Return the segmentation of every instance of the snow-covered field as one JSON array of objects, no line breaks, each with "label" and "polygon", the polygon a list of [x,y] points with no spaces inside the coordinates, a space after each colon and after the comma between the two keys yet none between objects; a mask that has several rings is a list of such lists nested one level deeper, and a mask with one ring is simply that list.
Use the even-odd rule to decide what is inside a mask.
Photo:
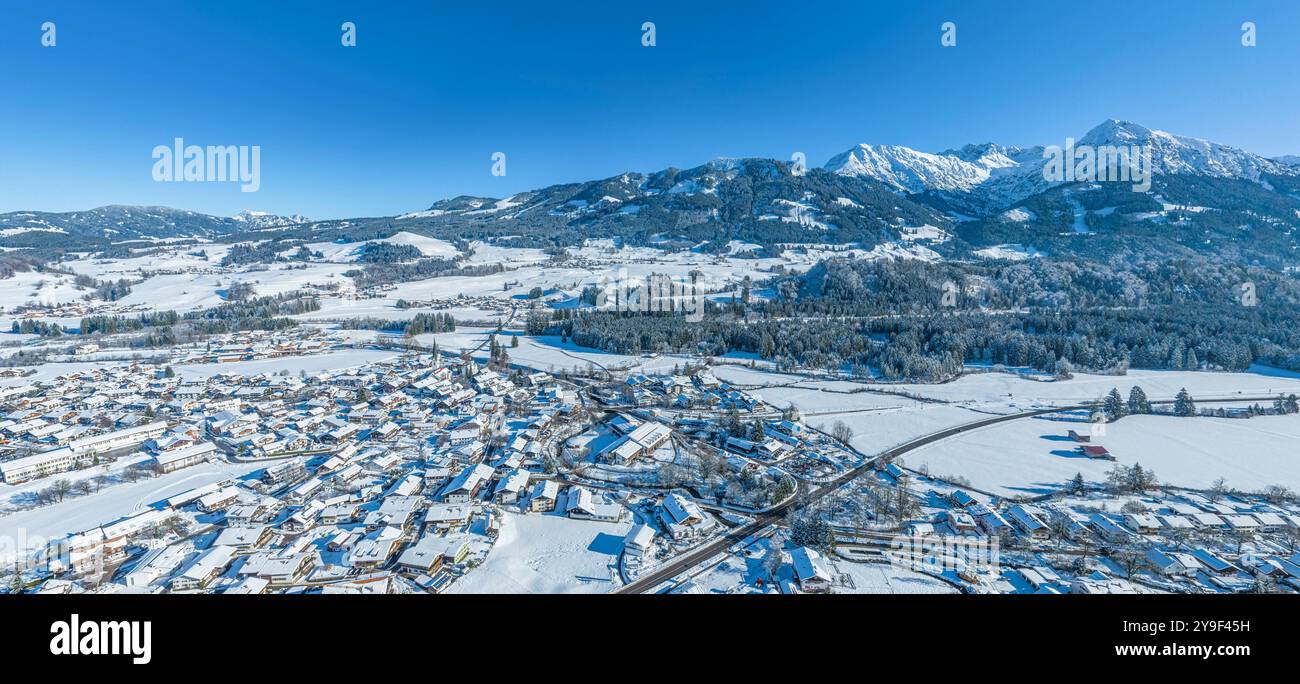
[{"label": "snow-covered field", "polygon": [[17,272],[12,277],[0,279],[0,304],[6,309],[31,303],[44,304],[54,304],[78,300],[84,293],[75,288],[72,277],[66,275],[30,272]]},{"label": "snow-covered field", "polygon": [[940,580],[925,574],[885,564],[855,562],[833,557],[830,561],[832,574],[838,576],[846,575],[853,586],[837,585],[835,589],[836,593],[877,594],[954,594],[959,592],[956,588]]},{"label": "snow-covered field", "polygon": [[[104,524],[187,490],[238,476],[265,467],[265,463],[231,463],[223,461],[203,463],[168,474],[136,482],[111,485],[90,496],[71,496],[59,503],[0,516],[0,563],[11,561],[14,553],[22,549],[40,549],[49,540]],[[101,471],[94,469],[66,474],[69,480],[80,474],[90,476]],[[7,499],[7,490],[14,490],[12,486],[0,484],[0,497]],[[42,480],[35,483],[48,487],[49,482]]]},{"label": "snow-covered field", "polygon": [[996,401],[1004,398],[1009,403],[1069,404],[1094,400],[1103,396],[1112,388],[1118,388],[1125,397],[1130,387],[1139,385],[1152,400],[1171,399],[1184,387],[1196,398],[1223,398],[1240,395],[1275,395],[1282,392],[1300,392],[1300,376],[1259,367],[1258,372],[1243,373],[1134,370],[1123,376],[1077,374],[1071,380],[1045,382],[1026,379],[1005,373],[986,373],[967,375],[954,382],[937,385],[918,384],[890,386],[923,396],[952,401]]},{"label": "snow-covered field", "polygon": [[310,243],[305,246],[313,252],[320,252],[326,261],[346,263],[358,261],[366,245],[380,243],[398,245],[408,245],[417,248],[423,257],[451,258],[460,253],[455,246],[443,240],[403,231],[384,239],[345,243],[335,242],[326,242]]},{"label": "snow-covered field", "polygon": [[[510,347],[510,335],[501,335],[497,341],[505,347],[511,363],[546,371],[562,369],[595,369],[634,368],[642,372],[665,372],[685,364],[686,358],[671,355],[637,356],[615,354],[562,341],[559,336],[543,336],[531,337],[518,335],[519,347]],[[461,327],[455,332],[419,336],[419,341],[436,340],[440,350],[459,352],[484,345],[474,356],[477,360],[487,360],[489,353],[485,342],[494,329]]]},{"label": "snow-covered field", "polygon": [[[852,446],[869,455],[917,437],[1001,413],[1094,400],[1116,386],[1126,397],[1129,386],[1140,385],[1151,399],[1171,399],[1182,386],[1198,397],[1272,396],[1284,391],[1300,393],[1300,378],[1261,367],[1253,373],[1134,371],[1122,377],[1079,374],[1069,381],[1037,381],[1002,373],[975,374],[941,385],[869,385],[840,381],[816,381],[729,365],[713,369],[718,378],[747,385],[784,385],[799,380],[798,387],[767,387],[750,392],[777,406],[795,405],[804,415],[804,421],[826,432],[839,420],[853,428]],[[1185,419],[1156,416],[1132,416],[1109,426],[1107,437],[1096,441],[1111,450],[1124,465],[1140,462],[1170,484],[1204,489],[1221,476],[1230,486],[1252,491],[1274,483],[1300,489],[1300,416],[1262,417],[1250,420],[1205,418]],[[966,433],[907,454],[902,460],[911,468],[925,466],[936,476],[964,476],[977,488],[1008,496],[1030,496],[1049,492],[1079,472],[1091,481],[1103,481],[1111,463],[1078,457],[1064,436],[1071,427],[1081,430],[1089,425],[1050,419],[1024,419]],[[863,386],[912,393],[955,403],[941,404],[871,393],[843,394],[843,390]]]},{"label": "snow-covered field", "polygon": [[301,372],[312,374],[328,371],[340,371],[380,362],[399,357],[399,352],[380,350],[359,349],[307,355],[214,364],[175,365],[174,369],[182,379],[202,379],[224,374],[231,374],[251,376],[265,373],[276,374],[287,372],[293,376]]},{"label": "snow-covered field", "polygon": [[[1106,425],[1105,436],[1094,437],[1092,442],[1106,447],[1122,466],[1136,463],[1153,470],[1162,483],[1201,489],[1207,488],[1220,476],[1231,487],[1252,491],[1274,483],[1300,490],[1300,416],[1290,415],[1238,419],[1202,417],[1130,416]],[[1006,496],[1031,496],[1055,490],[1079,472],[1089,481],[1102,481],[1114,463],[1089,459],[1075,453],[1076,444],[1065,437],[1069,428],[1084,432],[1089,426],[1080,415],[1070,420],[1039,418],[1008,422],[963,434],[960,438],[941,441],[907,454],[903,459],[910,468],[925,466],[937,476],[963,475],[975,487]]]},{"label": "snow-covered field", "polygon": [[225,274],[189,273],[158,275],[133,286],[130,294],[118,301],[121,306],[142,305],[159,310],[175,310],[179,312],[220,305],[226,300],[220,293],[234,281],[250,283],[258,296],[282,294],[300,290],[312,284],[321,285],[351,281],[342,274],[355,268],[352,264],[315,263],[293,269],[283,265],[273,266],[267,270],[237,272]]},{"label": "snow-covered field", "polygon": [[1014,374],[993,372],[968,374],[952,382],[940,384],[892,384],[821,381],[806,381],[799,377],[730,365],[717,368],[714,373],[721,379],[738,384],[788,384],[798,380],[803,387],[827,387],[839,389],[869,387],[980,407],[1029,408],[1080,403],[1099,399],[1115,387],[1126,397],[1131,386],[1141,386],[1151,400],[1172,399],[1181,388],[1186,388],[1195,398],[1225,398],[1235,396],[1274,396],[1283,392],[1300,394],[1300,375],[1261,367],[1245,373],[1134,370],[1123,376],[1076,374],[1071,380],[1059,381],[1031,379]]},{"label": "snow-covered field", "polygon": [[837,421],[842,421],[853,430],[852,446],[861,452],[870,455],[875,454],[902,443],[949,427],[975,421],[988,416],[962,407],[931,404],[918,404],[910,408],[868,413],[852,413],[805,417],[803,421],[829,434]]},{"label": "snow-covered field", "polygon": [[849,389],[861,389],[864,385],[842,381],[806,381],[794,376],[759,371],[731,365],[714,367],[714,374],[722,380],[743,384],[785,384],[800,380],[797,387],[779,386],[748,390],[750,393],[779,408],[785,408],[792,405],[799,410],[805,423],[829,433],[836,422],[843,422],[853,430],[852,446],[864,453],[873,454],[907,441],[945,428],[986,418],[991,413],[1003,412],[990,409],[978,411],[963,405],[924,402],[900,396],[865,392],[845,393]]},{"label": "snow-covered field", "polygon": [[[719,292],[731,292],[745,276],[762,281],[777,265],[792,271],[805,270],[832,252],[841,256],[852,252],[819,250],[812,246],[785,250],[780,257],[741,258],[747,249],[735,249],[727,256],[688,251],[669,252],[649,247],[615,247],[612,241],[591,240],[586,246],[570,250],[570,260],[555,266],[543,249],[513,248],[477,242],[471,244],[472,253],[463,259],[464,266],[503,265],[503,272],[478,276],[448,276],[401,283],[379,297],[357,301],[324,296],[321,310],[304,316],[305,320],[367,315],[406,319],[415,312],[396,310],[397,299],[412,301],[448,300],[460,297],[491,297],[506,305],[527,295],[534,287],[576,295],[585,286],[613,278],[643,278],[655,273],[683,279],[697,271],[708,286]],[[357,261],[366,244],[380,242],[415,246],[424,257],[451,258],[461,253],[448,241],[402,231],[385,239],[351,243],[319,242],[305,245],[320,256],[310,262],[277,263],[260,267],[220,265],[231,245],[212,243],[171,247],[160,244],[158,252],[120,259],[82,259],[66,263],[75,273],[103,280],[131,280],[131,292],[111,305],[96,299],[88,303],[108,307],[98,313],[174,310],[182,313],[224,304],[224,291],[234,282],[250,283],[258,296],[280,294],[316,286],[339,286],[348,291],[353,283],[344,273],[359,268]],[[29,303],[53,306],[84,303],[93,290],[77,288],[69,274],[24,272],[0,281],[0,305],[6,310]],[[72,329],[79,325],[81,314],[64,313],[44,319]],[[464,320],[486,319],[471,309],[464,312]],[[0,316],[0,326],[7,329],[12,319]]]},{"label": "snow-covered field", "polygon": [[619,586],[617,565],[623,538],[631,527],[630,521],[614,523],[574,520],[558,514],[520,514],[508,512],[503,514],[499,537],[483,564],[452,584],[450,593],[605,593]]},{"label": "snow-covered field", "polygon": [[104,280],[124,277],[133,279],[142,273],[163,271],[208,270],[216,268],[229,252],[231,245],[218,243],[202,243],[197,245],[170,248],[155,253],[128,258],[106,259],[82,259],[73,263],[72,267],[75,272]]}]

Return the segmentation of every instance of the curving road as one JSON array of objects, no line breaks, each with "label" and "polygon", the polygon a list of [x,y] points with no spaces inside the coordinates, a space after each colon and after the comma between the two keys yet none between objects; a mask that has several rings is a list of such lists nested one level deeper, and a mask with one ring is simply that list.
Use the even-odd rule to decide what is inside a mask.
[{"label": "curving road", "polygon": [[[618,589],[613,593],[632,594],[643,593],[706,561],[735,543],[748,538],[772,524],[779,523],[801,497],[795,497],[749,523],[732,529],[725,535],[675,559],[636,580]],[[992,417],[956,426],[925,435],[888,449],[873,457],[868,458],[864,463],[820,487],[810,491],[803,501],[812,501],[820,498],[858,477],[880,460],[888,461],[908,452],[955,435],[1004,422],[1075,410],[1090,408],[1093,402],[1068,406],[1057,406]],[[1274,401],[1277,396],[1259,397],[1236,396],[1223,398],[1197,399],[1196,404]],[[1150,401],[1154,405],[1174,404],[1174,399]]]}]

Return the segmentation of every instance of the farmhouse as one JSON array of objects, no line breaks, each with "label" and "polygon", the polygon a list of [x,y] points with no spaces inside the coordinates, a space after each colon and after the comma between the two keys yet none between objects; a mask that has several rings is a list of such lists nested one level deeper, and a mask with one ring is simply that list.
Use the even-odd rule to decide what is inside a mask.
[{"label": "farmhouse", "polygon": [[224,546],[240,552],[250,552],[255,549],[266,546],[272,536],[272,529],[264,525],[256,526],[228,527],[223,530],[213,542],[213,546]]},{"label": "farmhouse", "polygon": [[190,591],[204,588],[223,573],[229,566],[234,556],[235,549],[227,546],[213,546],[199,554],[181,574],[172,580],[171,587],[173,591]]},{"label": "farmhouse", "polygon": [[215,445],[210,442],[202,442],[194,445],[154,454],[153,461],[160,472],[168,473],[203,462],[213,456],[217,450]]},{"label": "farmhouse", "polygon": [[705,514],[698,504],[676,493],[672,493],[665,496],[659,510],[659,517],[669,535],[674,539],[682,539],[708,533],[716,527],[717,523],[712,518]]},{"label": "farmhouse", "polygon": [[348,564],[355,568],[368,569],[376,569],[386,564],[402,544],[402,532],[396,528],[385,527],[356,542],[347,555],[346,559]]},{"label": "farmhouse", "polygon": [[1105,460],[1115,461],[1114,457],[1105,447],[1096,445],[1088,445],[1077,448],[1080,453],[1090,459]]},{"label": "farmhouse", "polygon": [[1229,575],[1236,574],[1241,571],[1237,566],[1225,560],[1220,556],[1212,551],[1202,548],[1198,548],[1192,552],[1193,557],[1203,566],[1211,572],[1217,575]]},{"label": "farmhouse", "polygon": [[469,520],[473,510],[472,503],[443,503],[430,505],[425,511],[424,526],[426,530],[441,530],[465,525]]},{"label": "farmhouse", "polygon": [[653,527],[645,524],[638,524],[631,529],[624,538],[624,548],[625,552],[633,556],[639,557],[645,554],[652,546],[656,533]]},{"label": "farmhouse", "polygon": [[1123,543],[1132,540],[1136,535],[1128,529],[1114,521],[1110,516],[1102,513],[1093,513],[1090,517],[1090,525],[1098,534],[1111,543]]},{"label": "farmhouse", "polygon": [[451,503],[463,503],[475,497],[483,485],[489,481],[495,472],[493,468],[484,464],[477,464],[462,471],[444,489],[441,494],[444,501]]},{"label": "farmhouse", "polygon": [[493,492],[493,498],[501,504],[511,504],[516,502],[521,494],[527,486],[529,479],[529,472],[521,469],[512,470],[507,476],[501,478]]},{"label": "farmhouse", "polygon": [[798,547],[791,552],[791,559],[796,578],[802,591],[819,593],[829,591],[832,585],[833,578],[827,569],[820,554],[815,550],[808,547]]},{"label": "farmhouse", "polygon": [[618,504],[600,500],[589,490],[583,487],[575,485],[568,490],[567,512],[571,518],[611,522],[616,522],[622,518],[623,507]]},{"label": "farmhouse", "polygon": [[249,557],[236,573],[242,577],[256,577],[267,581],[270,587],[286,586],[299,582],[315,565],[317,559],[315,553],[299,553],[283,555],[271,552],[260,552]]},{"label": "farmhouse", "polygon": [[1192,555],[1184,553],[1167,552],[1152,546],[1147,552],[1145,557],[1148,563],[1159,572],[1167,576],[1193,576],[1200,570],[1200,565]]},{"label": "farmhouse", "polygon": [[398,562],[401,567],[409,571],[432,574],[447,564],[454,564],[463,561],[468,553],[469,543],[468,537],[461,535],[446,537],[427,534],[399,556]]},{"label": "farmhouse", "polygon": [[1050,534],[1050,529],[1042,518],[1042,512],[1036,508],[1022,504],[1018,504],[1008,509],[1008,515],[1013,523],[1025,534],[1036,539],[1046,539]]},{"label": "farmhouse", "polygon": [[197,503],[199,510],[206,512],[216,512],[224,509],[234,504],[238,501],[239,491],[236,487],[229,486],[217,490],[200,498]]},{"label": "farmhouse", "polygon": [[981,530],[990,535],[1009,534],[1013,528],[999,512],[981,503],[972,505],[967,509],[974,519]]},{"label": "farmhouse", "polygon": [[322,524],[329,525],[336,525],[356,521],[359,517],[361,513],[361,506],[359,502],[342,502],[328,505],[321,511],[319,519]]},{"label": "farmhouse", "polygon": [[1125,525],[1131,529],[1141,534],[1154,534],[1160,531],[1161,521],[1154,515],[1146,513],[1129,513],[1124,516]]},{"label": "farmhouse", "polygon": [[552,480],[542,480],[535,485],[530,495],[528,503],[528,510],[532,512],[540,512],[553,511],[556,506],[559,490],[558,484]]}]

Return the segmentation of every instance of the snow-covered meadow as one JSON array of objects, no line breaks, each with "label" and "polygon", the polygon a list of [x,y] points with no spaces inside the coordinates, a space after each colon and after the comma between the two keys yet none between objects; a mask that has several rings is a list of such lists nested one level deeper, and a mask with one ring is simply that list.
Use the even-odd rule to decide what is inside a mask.
[{"label": "snow-covered meadow", "polygon": [[[591,369],[628,369],[640,372],[667,372],[688,362],[685,357],[670,355],[657,355],[637,356],[616,354],[563,341],[557,336],[527,336],[519,334],[512,338],[519,340],[519,347],[510,347],[512,336],[506,335],[498,338],[499,343],[505,345],[511,363],[545,371],[564,369],[586,370]],[[419,336],[418,341],[425,342],[435,340],[440,350],[458,353],[477,348],[472,357],[483,362],[489,356],[487,338],[495,329],[463,327],[452,333],[440,333]]]},{"label": "snow-covered meadow", "polygon": [[[1249,419],[1139,415],[1104,425],[1105,435],[1093,437],[1092,442],[1107,448],[1121,466],[1139,464],[1154,471],[1163,484],[1206,490],[1221,476],[1228,486],[1252,492],[1276,483],[1300,491],[1300,415],[1260,416]],[[1006,496],[1035,496],[1057,490],[1078,472],[1091,482],[1102,482],[1115,463],[1083,457],[1066,434],[1071,428],[1086,433],[1085,416],[1065,418],[1058,416],[1011,421],[962,434],[961,438],[940,441],[907,454],[903,460],[909,468],[926,468],[935,476],[963,476],[976,488]]]},{"label": "snow-covered meadow", "polygon": [[622,548],[622,540],[632,525],[626,520],[616,523],[575,520],[559,514],[525,515],[507,512],[503,516],[499,537],[484,562],[452,585],[449,593],[605,593],[619,586],[617,564]]},{"label": "snow-covered meadow", "polygon": [[[150,505],[188,490],[244,475],[255,470],[266,467],[266,463],[239,463],[217,461],[203,463],[171,473],[134,482],[107,485],[99,492],[86,496],[71,495],[60,503],[10,512],[0,511],[0,563],[12,562],[14,555],[38,550],[51,540],[98,526],[144,509]],[[19,486],[0,484],[0,506],[10,506],[14,497],[49,485],[48,480],[36,480]],[[104,469],[93,468],[67,474],[64,479],[77,480],[108,472]]]},{"label": "snow-covered meadow", "polygon": [[[974,372],[950,382],[937,384],[851,382],[847,381],[809,380],[802,377],[732,365],[717,367],[715,374],[721,379],[740,385],[788,385],[797,382],[800,387],[833,389],[841,391],[871,389],[960,404],[977,408],[1023,409],[1083,403],[1103,398],[1112,388],[1118,388],[1125,397],[1132,386],[1140,386],[1151,400],[1171,399],[1184,387],[1195,397],[1220,399],[1241,396],[1275,396],[1282,393],[1300,393],[1300,374],[1257,366],[1245,373],[1132,370],[1123,376],[1077,373],[1070,380],[1054,380],[1006,372]],[[775,390],[763,389],[755,393],[771,392]]]},{"label": "snow-covered meadow", "polygon": [[[795,406],[809,424],[827,431],[839,420],[853,429],[852,446],[869,455],[945,428],[978,421],[989,416],[1052,406],[1067,406],[1098,399],[1114,387],[1126,396],[1130,387],[1139,385],[1152,400],[1171,399],[1182,387],[1198,398],[1268,397],[1300,391],[1300,376],[1265,368],[1246,373],[1171,371],[1132,371],[1125,376],[1078,375],[1067,381],[1043,381],[1005,373],[978,373],[938,385],[892,385],[816,380],[729,365],[713,369],[718,378],[739,384],[763,386],[750,391],[776,407]],[[1300,490],[1300,416],[1261,416],[1254,419],[1156,416],[1130,416],[1106,426],[1107,434],[1094,441],[1107,447],[1124,466],[1139,462],[1169,484],[1204,489],[1221,476],[1230,487],[1253,491],[1274,483]],[[1044,418],[1026,418],[968,432],[906,454],[902,461],[915,470],[923,466],[936,476],[965,477],[974,487],[1005,496],[1034,496],[1054,490],[1079,472],[1089,481],[1102,481],[1113,463],[1080,457],[1066,436],[1067,430],[1089,428],[1082,415],[1055,414]],[[938,400],[922,401],[903,396],[857,391],[865,388]],[[1214,406],[1229,406],[1271,402],[1251,400]]]}]

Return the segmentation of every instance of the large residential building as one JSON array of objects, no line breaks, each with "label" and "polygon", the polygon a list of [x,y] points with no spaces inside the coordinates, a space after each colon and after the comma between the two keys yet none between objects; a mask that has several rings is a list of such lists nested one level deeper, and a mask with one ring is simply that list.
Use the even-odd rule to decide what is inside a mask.
[{"label": "large residential building", "polygon": [[98,455],[138,445],[163,435],[167,426],[165,422],[159,421],[143,425],[72,440],[65,447],[0,463],[0,475],[6,483],[13,484],[64,472],[89,463]]},{"label": "large residential building", "polygon": [[167,473],[197,464],[209,459],[217,453],[217,447],[212,442],[203,442],[193,445],[155,454],[153,460],[160,472]]}]

